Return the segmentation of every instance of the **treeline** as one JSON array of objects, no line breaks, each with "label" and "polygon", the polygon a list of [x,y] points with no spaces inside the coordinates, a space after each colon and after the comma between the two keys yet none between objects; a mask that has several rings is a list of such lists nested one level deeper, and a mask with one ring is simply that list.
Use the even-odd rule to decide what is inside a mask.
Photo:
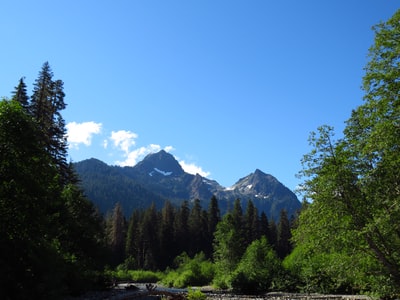
[{"label": "treeline", "polygon": [[[215,252],[219,251],[216,236],[222,221],[217,199],[214,195],[211,199],[207,210],[202,208],[198,199],[193,202],[184,201],[180,207],[176,207],[167,201],[161,210],[157,210],[154,204],[146,210],[134,210],[129,220],[125,219],[119,202],[106,219],[106,228],[108,244],[113,254],[113,266],[125,264],[125,267],[131,269],[164,270],[168,267],[173,267],[175,258],[185,252],[190,258],[202,252],[207,259],[212,259]],[[281,211],[280,220],[277,225],[274,220],[269,220],[264,212],[259,213],[251,200],[247,202],[246,211],[242,211],[241,201],[236,199],[233,210],[227,214],[235,220],[235,226],[231,227],[232,232],[237,238],[238,246],[242,254],[248,245],[264,236],[281,259],[287,256],[292,249],[291,242],[291,223],[285,211]]]}]

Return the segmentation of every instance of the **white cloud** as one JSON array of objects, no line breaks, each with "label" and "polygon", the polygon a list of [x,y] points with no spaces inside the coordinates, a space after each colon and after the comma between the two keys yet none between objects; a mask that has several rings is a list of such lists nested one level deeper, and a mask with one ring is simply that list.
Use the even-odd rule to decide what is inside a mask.
[{"label": "white cloud", "polygon": [[174,150],[175,150],[173,146],[167,146],[163,149],[167,152],[170,152]]},{"label": "white cloud", "polygon": [[211,173],[203,170],[200,166],[198,166],[193,163],[187,163],[183,160],[180,160],[179,163],[181,165],[185,172],[195,175],[198,174],[204,177],[208,177]]},{"label": "white cloud", "polygon": [[91,121],[89,122],[85,122],[81,123],[71,122],[66,125],[67,132],[67,136],[70,147],[78,149],[80,144],[84,144],[86,147],[91,145],[93,135],[100,133],[102,127],[102,123],[96,123]]},{"label": "white cloud", "polygon": [[135,145],[135,140],[138,136],[137,134],[130,131],[122,130],[118,130],[120,131],[112,131],[110,138],[113,142],[114,146],[125,152],[125,156],[129,154],[129,148],[134,145]]},{"label": "white cloud", "polygon": [[116,164],[120,166],[132,166],[136,165],[136,163],[142,160],[148,154],[157,152],[161,150],[161,146],[156,144],[150,144],[150,145],[138,148],[132,151],[128,152],[124,155],[126,159],[123,161],[117,161]]},{"label": "white cloud", "polygon": [[[121,166],[134,166],[148,154],[158,152],[162,149],[168,152],[175,150],[173,146],[167,146],[163,148],[157,144],[150,144],[139,148],[131,149],[136,143],[136,139],[138,138],[138,134],[135,133],[128,130],[120,130],[116,131],[112,131],[110,137],[104,140],[102,145],[104,149],[109,149],[110,142],[114,147],[123,152],[122,156],[122,160],[115,161],[115,164]],[[66,125],[68,137],[69,147],[78,149],[80,143],[87,146],[91,145],[93,135],[101,133],[102,123],[86,122],[81,123],[71,122]],[[199,174],[204,177],[209,177],[210,172],[205,171],[199,166],[193,163],[188,163],[183,160],[176,158],[184,170],[186,172],[194,175]]]}]

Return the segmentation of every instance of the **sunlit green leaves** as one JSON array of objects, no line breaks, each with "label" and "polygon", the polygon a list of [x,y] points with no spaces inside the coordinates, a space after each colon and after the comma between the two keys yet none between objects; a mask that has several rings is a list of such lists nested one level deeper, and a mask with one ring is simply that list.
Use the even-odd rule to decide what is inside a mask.
[{"label": "sunlit green leaves", "polygon": [[[365,103],[354,110],[345,128],[343,138],[333,141],[333,129],[328,126],[323,126],[310,136],[311,152],[304,156],[302,176],[304,176],[303,193],[312,203],[301,214],[298,227],[294,233],[294,239],[298,245],[292,255],[304,260],[302,265],[291,262],[291,267],[301,271],[304,281],[323,291],[338,289],[344,284],[344,280],[334,274],[342,274],[346,279],[347,284],[373,289],[386,290],[378,288],[377,279],[371,281],[370,273],[372,269],[374,275],[387,285],[387,290],[400,289],[400,206],[400,101],[399,97],[400,85],[400,10],[390,20],[375,27],[375,44],[370,50],[370,61],[367,66],[364,79]],[[352,269],[344,268],[345,262],[357,268],[360,272],[352,275]],[[320,281],[325,275],[327,280]]]}]

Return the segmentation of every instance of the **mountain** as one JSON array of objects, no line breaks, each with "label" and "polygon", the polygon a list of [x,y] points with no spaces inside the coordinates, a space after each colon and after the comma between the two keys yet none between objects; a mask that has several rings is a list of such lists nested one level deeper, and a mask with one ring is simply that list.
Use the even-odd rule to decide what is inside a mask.
[{"label": "mountain", "polygon": [[170,176],[174,177],[183,175],[185,173],[181,166],[172,155],[163,150],[162,150],[157,153],[147,155],[142,161],[136,164],[133,168],[137,174],[153,176]]},{"label": "mountain", "polygon": [[99,208],[100,212],[105,213],[111,210],[117,202],[120,202],[124,210],[127,215],[135,209],[144,209],[149,206],[149,202],[153,202],[156,206],[160,208],[164,205],[165,199],[145,188],[133,179],[121,174],[121,169],[117,167],[112,167],[99,160],[93,158],[81,162],[75,163],[74,166],[81,181],[81,185],[87,197]]},{"label": "mountain", "polygon": [[157,153],[147,155],[144,159],[133,167],[110,166],[94,158],[82,161],[74,164],[75,169],[81,181],[81,185],[86,194],[99,208],[101,212],[105,213],[111,210],[117,202],[121,203],[125,213],[128,217],[134,209],[143,209],[154,203],[157,208],[163,208],[166,199],[179,206],[184,200],[192,201],[198,198],[205,210],[213,194],[217,197],[222,214],[233,208],[233,202],[237,199],[241,199],[244,210],[248,200],[252,200],[259,212],[264,211],[268,217],[277,220],[282,209],[286,210],[289,216],[294,214],[300,209],[301,205],[295,194],[282,184],[276,178],[257,169],[254,173],[240,179],[231,187],[227,188],[220,185],[217,181],[202,177],[198,174],[194,175],[186,173],[173,156],[162,149]]}]

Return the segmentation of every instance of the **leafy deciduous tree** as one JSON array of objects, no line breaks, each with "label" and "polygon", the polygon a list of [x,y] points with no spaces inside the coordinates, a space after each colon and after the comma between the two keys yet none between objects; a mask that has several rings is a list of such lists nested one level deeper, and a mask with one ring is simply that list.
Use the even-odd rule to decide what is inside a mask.
[{"label": "leafy deciduous tree", "polygon": [[[357,266],[370,265],[365,262],[368,257],[373,257],[381,268],[374,267],[375,278],[383,278],[371,288],[387,297],[391,293],[400,293],[400,160],[399,127],[400,113],[399,97],[400,77],[400,11],[397,11],[391,19],[375,27],[375,43],[370,50],[370,61],[367,65],[364,77],[365,103],[353,111],[344,131],[344,137],[335,141],[333,137],[333,129],[328,126],[319,127],[319,132],[311,135],[310,140],[313,150],[309,154],[304,156],[302,173],[306,179],[303,187],[306,195],[313,202],[301,213],[299,225],[295,232],[295,241],[304,248],[309,258],[313,251],[319,254],[336,252],[342,254],[342,260],[355,251],[354,257],[360,259]],[[372,287],[370,269],[364,269],[363,283],[369,282]]]}]

